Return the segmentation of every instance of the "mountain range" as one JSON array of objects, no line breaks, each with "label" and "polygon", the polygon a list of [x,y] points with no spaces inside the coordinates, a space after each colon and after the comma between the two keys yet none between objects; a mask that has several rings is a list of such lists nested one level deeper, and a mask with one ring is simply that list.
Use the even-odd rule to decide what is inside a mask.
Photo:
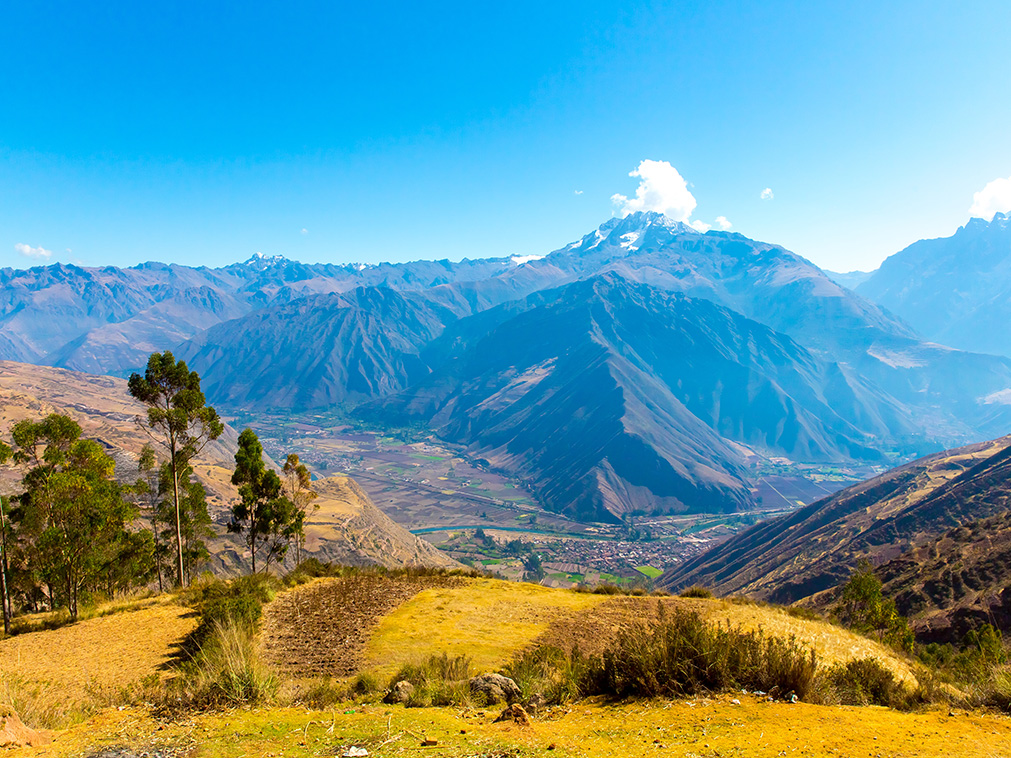
[{"label": "mountain range", "polygon": [[129,269],[89,269],[60,265],[0,273],[0,356],[118,375],[141,364],[153,350],[172,349],[201,374],[209,400],[225,410],[305,410],[341,406],[370,418],[424,423],[490,465],[525,479],[549,508],[586,518],[612,520],[626,513],[747,509],[755,504],[742,458],[747,451],[808,462],[891,460],[1003,433],[1011,424],[1011,359],[957,350],[923,339],[903,318],[831,280],[813,264],[781,247],[720,230],[703,233],[656,213],[637,213],[607,222],[583,238],[544,256],[374,265],[305,264],[261,256],[217,270],[148,263]]},{"label": "mountain range", "polygon": [[1011,335],[1005,327],[1011,318],[1011,214],[997,213],[990,222],[977,218],[972,219],[951,237],[918,241],[885,260],[881,266],[855,288],[858,293],[895,313],[928,339],[965,350],[1009,356],[1011,352]]}]

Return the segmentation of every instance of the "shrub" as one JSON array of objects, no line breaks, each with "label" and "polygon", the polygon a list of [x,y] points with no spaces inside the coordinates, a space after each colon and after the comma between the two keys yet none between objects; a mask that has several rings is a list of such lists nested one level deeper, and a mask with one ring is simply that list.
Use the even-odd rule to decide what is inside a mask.
[{"label": "shrub", "polygon": [[421,663],[404,665],[390,680],[390,687],[400,681],[409,681],[416,689],[407,704],[411,707],[459,705],[469,703],[469,689],[467,681],[471,674],[471,661],[465,656],[451,657],[445,652],[440,655],[433,655]]},{"label": "shrub", "polygon": [[805,697],[811,685],[816,665],[814,652],[801,647],[793,638],[786,640],[765,636],[762,631],[748,632],[719,625],[710,625],[694,613],[678,609],[668,618],[661,605],[659,625],[653,630],[639,624],[621,633],[600,659],[594,659],[588,674],[586,692],[620,697],[631,696],[657,697],[744,688],[796,693],[799,698]]},{"label": "shrub", "polygon": [[679,593],[682,598],[699,598],[708,599],[714,597],[712,591],[707,588],[699,586],[692,586]]},{"label": "shrub", "polygon": [[592,590],[593,594],[610,595],[616,595],[625,594],[621,588],[612,584],[603,584],[596,587]]},{"label": "shrub", "polygon": [[311,709],[322,710],[329,708],[347,699],[347,691],[341,684],[328,677],[323,677],[310,683],[307,688],[294,698],[297,702]]},{"label": "shrub", "polygon": [[862,658],[834,666],[823,676],[830,687],[835,702],[846,705],[878,705],[894,707],[900,704],[903,699],[903,689],[892,673],[873,658]]},{"label": "shrub", "polygon": [[209,636],[204,642],[188,674],[188,678],[193,688],[191,695],[193,700],[202,704],[253,704],[269,701],[276,693],[279,682],[259,657],[253,630],[239,619],[230,619],[223,622],[214,622]]},{"label": "shrub", "polygon": [[549,704],[558,704],[577,699],[582,696],[583,682],[587,675],[590,661],[581,654],[578,647],[567,653],[561,649],[551,646],[542,646],[528,650],[508,664],[503,670],[503,674],[514,680],[520,689],[524,700],[536,694],[543,696]]}]

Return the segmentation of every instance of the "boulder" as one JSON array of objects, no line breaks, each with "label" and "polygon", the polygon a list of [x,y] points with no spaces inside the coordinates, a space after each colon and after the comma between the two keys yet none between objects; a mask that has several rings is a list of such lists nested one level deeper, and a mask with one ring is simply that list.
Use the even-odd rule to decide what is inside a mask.
[{"label": "boulder", "polygon": [[17,714],[9,710],[0,709],[0,747],[21,747],[25,746],[34,747],[49,744],[52,740],[48,733],[31,729],[23,724]]},{"label": "boulder", "polygon": [[407,704],[415,692],[415,688],[413,684],[405,680],[397,681],[383,699],[386,704]]},{"label": "boulder", "polygon": [[486,673],[469,679],[469,687],[472,694],[483,696],[488,704],[503,702],[512,703],[520,699],[521,695],[520,689],[512,679],[495,673]]}]

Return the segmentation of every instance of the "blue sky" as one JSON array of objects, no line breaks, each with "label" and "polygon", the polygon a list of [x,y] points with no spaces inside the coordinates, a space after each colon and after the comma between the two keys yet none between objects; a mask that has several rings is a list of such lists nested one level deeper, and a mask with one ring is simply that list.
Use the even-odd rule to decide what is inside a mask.
[{"label": "blue sky", "polygon": [[640,178],[628,176],[644,160],[668,162],[685,180],[696,203],[691,218],[711,225],[722,216],[744,235],[784,245],[830,269],[868,268],[918,238],[948,235],[968,219],[973,195],[993,180],[1011,176],[1011,79],[1008,75],[1011,3],[943,3],[402,3],[93,3],[3,3],[0,92],[0,265],[22,267],[52,260],[127,266],[147,259],[222,266],[260,251],[310,261],[367,261],[541,253],[563,246],[620,211],[612,195],[634,197]]}]

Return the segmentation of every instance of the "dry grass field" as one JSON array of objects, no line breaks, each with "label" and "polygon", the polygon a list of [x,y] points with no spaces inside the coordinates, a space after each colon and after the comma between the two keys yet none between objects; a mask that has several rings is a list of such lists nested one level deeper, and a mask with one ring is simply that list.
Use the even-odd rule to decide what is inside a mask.
[{"label": "dry grass field", "polygon": [[55,629],[20,634],[0,641],[0,677],[9,678],[14,676],[55,686],[70,700],[81,699],[94,690],[110,691],[129,686],[152,674],[161,672],[174,651],[174,646],[196,626],[192,612],[165,597],[135,603],[131,608]]},{"label": "dry grass field", "polygon": [[[863,756],[899,758],[1003,758],[1011,754],[1011,721],[1005,717],[959,712],[949,717],[947,709],[908,714],[877,707],[836,707],[763,702],[751,697],[721,698],[615,704],[585,702],[551,712],[528,726],[492,722],[499,711],[447,708],[408,708],[364,704],[322,712],[295,708],[251,709],[201,714],[169,722],[157,720],[144,709],[109,710],[56,736],[51,746],[10,750],[9,758],[68,758],[72,756],[185,755],[209,758],[342,756],[351,746],[364,747],[373,758],[430,755],[452,758],[598,758],[602,756],[641,758],[663,755],[692,757]],[[127,748],[133,752],[111,752],[110,747]]]},{"label": "dry grass field", "polygon": [[[150,709],[107,694],[108,707],[94,708],[83,722],[57,732],[51,746],[10,750],[6,755],[51,757],[153,755],[203,758],[343,755],[351,745],[366,748],[371,756],[445,755],[453,758],[544,756],[800,756],[1011,756],[1011,719],[1002,715],[931,708],[910,714],[879,707],[841,707],[767,701],[763,696],[728,694],[618,703],[595,698],[540,711],[529,726],[494,722],[500,709],[465,706],[414,708],[380,705],[370,696],[313,710],[283,705],[156,716]],[[349,636],[356,636],[353,654],[361,667],[387,676],[400,665],[443,652],[470,656],[475,670],[495,670],[533,644],[579,645],[588,652],[635,620],[648,620],[658,614],[658,604],[695,609],[714,621],[793,636],[816,651],[825,664],[871,655],[900,674],[911,675],[906,663],[887,650],[829,624],[789,616],[778,608],[704,599],[594,595],[487,579],[448,578],[429,584],[392,581],[367,574],[315,582],[281,593],[267,608],[261,641],[268,650],[271,639],[290,657],[278,667],[282,678],[300,674],[291,655],[309,657]],[[60,683],[50,696],[83,697],[97,685],[121,688],[159,669],[177,641],[193,627],[185,609],[161,597],[140,603],[137,608],[55,630],[26,633],[0,643],[0,670]],[[366,610],[347,626],[358,605]]]}]

